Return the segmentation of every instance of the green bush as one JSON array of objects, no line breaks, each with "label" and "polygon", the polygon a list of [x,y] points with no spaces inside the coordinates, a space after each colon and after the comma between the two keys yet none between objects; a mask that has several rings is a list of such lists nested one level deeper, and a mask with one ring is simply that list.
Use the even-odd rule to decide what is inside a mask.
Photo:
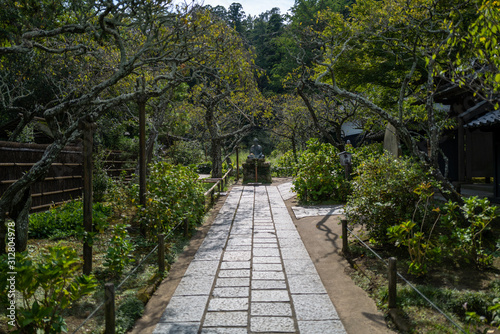
[{"label": "green bush", "polygon": [[206,162],[197,165],[197,172],[201,174],[210,174],[212,169],[212,162]]},{"label": "green bush", "polygon": [[102,202],[109,189],[113,186],[113,181],[111,177],[107,173],[105,167],[105,162],[108,158],[109,152],[102,150],[102,151],[94,155],[93,159],[94,165],[93,180],[93,200],[96,202]]},{"label": "green bush", "polygon": [[[280,177],[290,177],[295,175],[297,168],[297,164],[292,150],[286,152],[277,159],[275,164],[272,165],[272,171],[275,176]],[[297,161],[300,156],[302,152],[298,151],[297,154]]]},{"label": "green bush", "polygon": [[304,201],[320,201],[332,199],[340,201],[345,201],[349,190],[349,183],[345,178],[345,173],[344,169],[340,164],[340,160],[338,154],[338,150],[330,144],[324,143],[320,143],[318,139],[310,139],[308,142],[308,147],[301,155],[298,163],[296,177],[293,182],[293,186],[299,200]]},{"label": "green bush", "polygon": [[116,334],[124,333],[123,334],[133,328],[135,321],[141,317],[143,313],[144,309],[144,303],[134,296],[128,296],[119,304],[117,311],[116,327],[117,327]]},{"label": "green bush", "polygon": [[370,144],[354,148],[348,146],[345,150],[352,152],[352,171],[356,171],[359,166],[365,162],[373,159],[378,158],[384,154],[383,143],[373,143]]},{"label": "green bush", "polygon": [[[51,238],[58,237],[81,236],[83,233],[83,202],[79,200],[77,201],[72,201],[60,206],[54,207],[47,211],[30,215],[29,222],[29,236],[32,238]],[[92,212],[93,218],[94,230],[102,232],[108,224],[107,219],[112,213],[112,208],[99,203],[94,203]]]},{"label": "green bush", "polygon": [[355,177],[352,183],[352,193],[348,198],[346,206],[346,214],[351,224],[361,224],[366,228],[373,242],[383,244],[388,243],[387,229],[392,226],[399,225],[405,221],[411,220],[420,223],[427,207],[420,208],[416,205],[421,199],[421,195],[414,191],[424,184],[438,185],[433,182],[429,171],[420,164],[409,158],[395,158],[389,154],[385,154],[379,157],[374,156],[360,163],[355,173]]},{"label": "green bush", "polygon": [[498,216],[496,207],[492,206],[487,198],[469,197],[471,198],[464,198],[464,205],[459,205],[451,201],[445,204],[442,208],[442,213],[441,222],[443,226],[449,232],[441,237],[442,243],[446,246],[448,251],[452,257],[459,257],[467,262],[471,262],[480,268],[488,267],[493,264],[494,256],[494,251],[500,246],[495,243],[489,246],[485,239],[484,234],[491,229],[491,224]]},{"label": "green bush", "polygon": [[168,150],[167,154],[173,164],[180,164],[186,166],[199,163],[203,158],[203,152],[201,144],[197,141],[178,141],[173,144]]},{"label": "green bush", "polygon": [[[497,293],[478,291],[478,292],[467,290],[460,291],[455,289],[439,288],[428,285],[424,286],[418,285],[417,289],[426,296],[444,311],[455,314],[464,321],[468,312],[475,312],[486,317],[488,319],[492,320],[492,312],[488,309],[494,302],[495,298],[500,297]],[[428,303],[415,291],[411,288],[407,286],[403,286],[398,289],[398,304],[404,308],[414,306],[427,307]]]},{"label": "green bush", "polygon": [[133,251],[135,247],[130,240],[130,238],[126,229],[128,225],[122,224],[116,224],[113,229],[113,235],[109,241],[107,253],[105,259],[104,266],[115,276],[120,276],[124,268],[128,264],[133,260],[130,256]]},{"label": "green bush", "polygon": [[[423,183],[414,190],[419,197],[414,213],[413,218],[396,225],[388,227],[387,234],[391,241],[398,247],[403,246],[408,250],[409,258],[409,267],[408,272],[414,275],[419,276],[427,274],[429,263],[439,262],[442,257],[442,247],[435,235],[435,228],[439,220],[438,208],[434,208],[431,200],[434,194],[430,183]],[[418,212],[424,212],[421,222],[414,220]]]},{"label": "green bush", "polygon": [[0,262],[0,279],[3,283],[13,276],[9,272],[16,271],[15,283],[8,286],[1,284],[0,289],[1,301],[5,306],[12,287],[17,291],[17,298],[21,297],[17,305],[16,312],[9,317],[9,324],[14,324],[17,329],[14,333],[58,333],[67,331],[67,327],[64,319],[61,314],[63,310],[69,307],[72,303],[93,292],[97,286],[97,282],[94,277],[80,274],[81,268],[81,261],[75,250],[62,246],[50,247],[37,259],[33,259],[25,252],[16,254],[15,263],[15,271],[11,268],[6,256],[4,255]]},{"label": "green bush", "polygon": [[203,183],[197,181],[199,175],[191,168],[178,165],[173,165],[163,162],[159,162],[149,167],[151,171],[147,187],[146,202],[145,208],[141,208],[140,215],[141,222],[149,231],[149,235],[156,236],[158,233],[167,232],[179,223],[187,219],[193,224],[200,222],[204,214],[204,209],[205,201]]}]

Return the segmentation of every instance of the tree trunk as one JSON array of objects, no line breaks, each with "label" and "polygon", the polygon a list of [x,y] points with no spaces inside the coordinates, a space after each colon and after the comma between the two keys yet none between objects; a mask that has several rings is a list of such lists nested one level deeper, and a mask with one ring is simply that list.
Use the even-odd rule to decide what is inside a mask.
[{"label": "tree trunk", "polygon": [[148,138],[146,144],[146,158],[147,164],[151,163],[154,153],[154,147],[157,141],[158,135],[158,131],[155,126],[150,129],[150,130]]},{"label": "tree trunk", "polygon": [[222,176],[222,159],[221,152],[222,148],[221,141],[220,139],[212,139],[211,142],[212,145],[211,150],[212,168],[212,172],[211,174],[212,178],[221,178]]},{"label": "tree trunk", "polygon": [[[48,146],[41,159],[32,168],[13,184],[7,188],[0,198],[0,255],[6,253],[6,237],[7,229],[6,225],[7,215],[7,211],[10,214],[19,212],[18,217],[11,217],[17,220],[20,219],[19,227],[15,226],[17,231],[19,229],[19,241],[15,241],[21,248],[24,242],[21,238],[27,238],[28,233],[26,224],[27,220],[27,214],[25,209],[28,204],[24,201],[30,201],[26,196],[26,192],[29,192],[30,186],[34,183],[44,178],[50,167],[67,143],[67,139],[61,139]],[[15,251],[21,251],[17,249]]]},{"label": "tree trunk", "polygon": [[30,210],[32,201],[30,187],[23,192],[19,192],[14,198],[10,216],[15,223],[15,246],[16,252],[21,252],[25,251],[27,247],[28,237],[29,215],[29,210]]}]

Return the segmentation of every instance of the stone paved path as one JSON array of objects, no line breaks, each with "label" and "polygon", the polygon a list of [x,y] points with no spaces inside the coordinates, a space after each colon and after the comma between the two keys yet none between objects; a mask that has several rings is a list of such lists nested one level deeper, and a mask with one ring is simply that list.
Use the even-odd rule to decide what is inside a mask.
[{"label": "stone paved path", "polygon": [[211,228],[177,288],[154,331],[155,334],[172,333],[228,333],[232,334],[247,333],[303,333],[338,334],[346,332],[294,225],[278,188],[274,186],[239,186],[232,189]]}]

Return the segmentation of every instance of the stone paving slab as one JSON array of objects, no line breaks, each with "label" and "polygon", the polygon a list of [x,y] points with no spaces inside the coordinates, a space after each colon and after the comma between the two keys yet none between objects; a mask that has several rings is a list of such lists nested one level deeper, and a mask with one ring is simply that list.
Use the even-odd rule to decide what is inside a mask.
[{"label": "stone paving slab", "polygon": [[197,334],[200,326],[200,322],[187,322],[165,323],[161,323],[160,321],[153,332],[153,334],[175,333],[180,334]]},{"label": "stone paving slab", "polygon": [[160,323],[166,322],[167,323],[196,322],[200,322],[203,316],[208,299],[209,295],[205,296],[173,296],[170,301],[165,311],[160,320]]},{"label": "stone paving slab", "polygon": [[249,302],[248,298],[214,298],[211,299],[207,309],[207,311],[248,311],[249,307]]},{"label": "stone paving slab", "polygon": [[283,184],[282,184],[277,187],[281,195],[281,196],[285,201],[294,197],[296,194],[291,188],[293,187],[292,182],[288,182]]},{"label": "stone paving slab", "polygon": [[251,325],[250,329],[252,332],[263,333],[275,332],[288,333],[296,333],[294,322],[292,317],[252,317],[250,321]]},{"label": "stone paving slab", "polygon": [[342,334],[346,333],[343,325],[340,320],[327,320],[325,321],[298,321],[298,325],[300,333],[317,334]]},{"label": "stone paving slab", "polygon": [[272,303],[252,302],[251,307],[251,316],[287,316],[292,317],[292,310],[290,302],[282,303]]},{"label": "stone paving slab", "polygon": [[247,334],[247,330],[248,329],[239,327],[241,328],[232,327],[234,328],[229,327],[225,327],[223,328],[206,328],[201,331],[201,334]]},{"label": "stone paving slab", "polygon": [[284,279],[282,280],[252,280],[251,284],[251,288],[254,289],[262,290],[267,289],[286,289],[287,287],[286,281]]},{"label": "stone paving slab", "polygon": [[288,280],[290,292],[293,294],[309,294],[313,293],[320,294],[326,294],[326,291],[324,287],[321,282],[321,280],[317,274],[312,275],[289,275]]},{"label": "stone paving slab", "polygon": [[322,294],[318,294],[292,295],[293,303],[296,314],[297,320],[338,320],[339,318],[334,308],[330,307],[331,303],[329,296],[326,293]]},{"label": "stone paving slab", "polygon": [[222,270],[227,269],[250,269],[251,267],[250,261],[236,261],[234,262],[225,262],[221,263],[220,269]]},{"label": "stone paving slab", "polygon": [[343,205],[332,205],[330,206],[301,206],[291,207],[297,219],[313,216],[320,216],[341,215],[345,214]]},{"label": "stone paving slab", "polygon": [[204,327],[225,327],[229,326],[242,327],[246,327],[248,318],[248,312],[232,312],[222,311],[220,312],[207,312],[204,322]]},{"label": "stone paving slab", "polygon": [[154,334],[179,333],[225,334],[260,333],[323,333],[344,334],[345,330],[287,210],[283,200],[294,196],[290,184],[278,186],[245,186],[233,187],[212,226],[172,297],[155,329]]}]

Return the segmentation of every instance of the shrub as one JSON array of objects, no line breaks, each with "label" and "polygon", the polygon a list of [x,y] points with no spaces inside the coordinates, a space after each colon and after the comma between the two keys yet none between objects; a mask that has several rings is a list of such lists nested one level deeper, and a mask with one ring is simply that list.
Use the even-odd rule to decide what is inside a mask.
[{"label": "shrub", "polygon": [[[29,236],[32,238],[41,238],[79,236],[83,234],[83,201],[72,201],[58,207],[54,207],[47,211],[30,215],[29,222]],[[93,218],[94,230],[101,231],[108,225],[107,218],[112,214],[112,208],[99,203],[94,203],[92,212]]]},{"label": "shrub", "polygon": [[399,225],[405,221],[411,220],[418,223],[425,213],[416,206],[422,197],[415,190],[423,184],[429,184],[437,186],[431,179],[430,172],[425,170],[423,166],[409,158],[401,158],[397,159],[387,153],[379,157],[372,157],[360,163],[355,173],[356,175],[352,183],[352,193],[349,197],[346,206],[346,214],[352,224],[360,224],[365,226],[373,242],[383,244],[388,242],[387,229],[392,226]]},{"label": "shrub", "polygon": [[352,168],[355,172],[360,165],[369,160],[372,160],[378,158],[384,154],[383,143],[373,143],[355,148],[347,147],[346,148],[347,151],[352,151]]},{"label": "shrub", "polygon": [[[488,198],[480,199],[476,197],[464,198],[464,205],[459,205],[451,201],[445,204],[442,209],[443,214],[441,218],[442,225],[450,232],[440,238],[447,247],[452,256],[458,256],[468,262],[473,262],[479,267],[487,267],[492,265],[494,256],[493,252],[495,249],[488,251],[487,243],[485,242],[484,233],[490,230],[490,225],[497,217],[497,211],[495,207],[491,206]],[[499,247],[495,244],[493,248]]]},{"label": "shrub", "polygon": [[178,141],[173,144],[169,149],[167,153],[170,159],[173,164],[180,164],[186,166],[199,163],[203,157],[203,153],[201,145],[198,141]]},{"label": "shrub", "polygon": [[125,266],[131,262],[130,254],[132,253],[135,248],[131,241],[126,229],[128,225],[122,224],[116,224],[113,229],[113,234],[109,242],[107,253],[105,257],[105,261],[104,265],[109,271],[111,273],[116,276],[120,276]]},{"label": "shrub", "polygon": [[93,200],[96,202],[102,202],[109,189],[113,186],[113,181],[111,177],[107,173],[105,167],[105,162],[108,158],[109,152],[102,150],[102,151],[94,155],[93,159],[94,165],[93,180]]},{"label": "shrub", "polygon": [[[15,288],[22,297],[22,303],[18,303],[14,321],[19,333],[59,333],[68,330],[64,319],[61,314],[63,310],[70,306],[75,301],[93,292],[98,285],[94,277],[80,274],[81,266],[80,259],[75,250],[68,247],[57,246],[48,248],[35,262],[26,252],[16,254],[15,266]],[[7,282],[8,272],[14,271],[8,265],[7,257],[4,255],[0,262],[0,278],[2,282]],[[0,295],[5,296],[11,291],[9,287],[2,283]],[[2,303],[6,302],[6,297],[2,297]]]},{"label": "shrub", "polygon": [[[427,264],[440,261],[442,248],[438,240],[434,234],[435,228],[439,220],[439,215],[435,214],[440,210],[437,208],[432,209],[431,199],[434,194],[432,191],[430,183],[423,183],[413,191],[419,196],[419,200],[416,204],[413,219],[402,222],[401,224],[388,227],[387,234],[392,242],[397,246],[406,246],[410,258],[408,272],[414,275],[419,276],[427,274]],[[423,210],[424,214],[421,221],[415,221],[415,213]]]},{"label": "shrub", "polygon": [[[294,157],[293,151],[290,150],[286,152],[277,159],[276,162],[272,167],[273,172],[277,177],[281,177],[294,176],[296,172],[297,168],[297,163]],[[301,152],[297,152],[297,158],[301,156]]]},{"label": "shrub", "polygon": [[203,183],[197,182],[198,174],[191,168],[178,165],[173,165],[163,162],[158,162],[150,167],[151,171],[147,187],[148,190],[146,195],[147,203],[145,208],[141,208],[140,217],[141,221],[147,228],[151,235],[155,236],[160,233],[169,231],[180,222],[187,218],[191,224],[200,222],[204,214],[204,209],[205,201]]},{"label": "shrub", "polygon": [[[443,311],[453,313],[464,320],[467,312],[476,312],[487,317],[488,319],[492,319],[492,312],[488,311],[489,306],[493,304],[494,299],[499,297],[498,294],[489,292],[464,290],[460,291],[456,289],[438,288],[427,285],[423,286],[417,286],[417,289],[440,307]],[[398,304],[403,307],[418,306],[427,307],[428,303],[414,290],[407,286],[398,287]]]},{"label": "shrub", "polygon": [[119,304],[117,311],[117,318],[116,323],[117,329],[116,333],[125,333],[131,329],[134,325],[136,320],[142,316],[144,309],[144,303],[134,296],[128,296]]},{"label": "shrub", "polygon": [[340,161],[338,155],[338,150],[330,144],[320,143],[318,139],[312,139],[308,141],[308,147],[300,156],[295,180],[293,182],[294,189],[297,193],[298,199],[302,201],[319,201],[333,199],[341,201],[345,201],[349,188],[348,182],[345,178],[344,168],[340,165]]},{"label": "shrub", "polygon": [[201,174],[210,174],[212,169],[212,162],[206,162],[197,165],[197,172]]}]

